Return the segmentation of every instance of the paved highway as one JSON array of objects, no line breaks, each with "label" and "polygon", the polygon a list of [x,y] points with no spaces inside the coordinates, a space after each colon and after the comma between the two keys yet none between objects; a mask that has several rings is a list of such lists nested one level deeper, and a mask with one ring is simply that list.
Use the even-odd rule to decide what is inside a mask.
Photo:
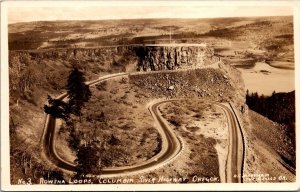
[{"label": "paved highway", "polygon": [[222,108],[222,109],[225,113],[227,117],[229,136],[229,147],[227,161],[225,169],[225,179],[227,183],[239,183],[243,182],[242,178],[243,172],[244,150],[244,146],[242,137],[242,133],[239,126],[238,121],[235,117],[235,113],[231,105],[225,104],[215,103],[215,105],[216,105]]}]

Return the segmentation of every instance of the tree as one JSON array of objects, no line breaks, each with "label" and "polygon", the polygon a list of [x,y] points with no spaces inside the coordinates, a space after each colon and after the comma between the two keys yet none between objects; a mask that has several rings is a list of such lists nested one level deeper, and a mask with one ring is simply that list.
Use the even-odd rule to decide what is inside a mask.
[{"label": "tree", "polygon": [[75,178],[81,179],[82,178],[86,175],[89,174],[95,174],[99,175],[102,169],[102,167],[100,155],[99,150],[96,146],[90,145],[86,146],[82,145],[78,148],[76,156],[78,156],[77,157],[75,161],[77,163],[76,172]]},{"label": "tree", "polygon": [[77,116],[81,116],[81,109],[86,101],[87,102],[88,102],[91,96],[91,92],[88,85],[85,84],[85,79],[84,75],[77,67],[73,66],[73,68],[70,73],[68,78],[67,87],[67,91],[69,98],[69,100],[68,105],[71,113]]},{"label": "tree", "polygon": [[69,121],[68,125],[70,129],[69,131],[70,133],[69,132],[69,137],[68,141],[70,148],[74,149],[74,150],[78,149],[78,147],[80,144],[80,138],[78,137],[78,133],[76,133],[74,126],[74,124],[70,122]]},{"label": "tree", "polygon": [[48,95],[48,101],[49,105],[44,105],[44,112],[53,116],[56,118],[60,118],[66,121],[70,118],[69,117],[68,104],[63,101],[57,99],[53,99],[52,97]]}]

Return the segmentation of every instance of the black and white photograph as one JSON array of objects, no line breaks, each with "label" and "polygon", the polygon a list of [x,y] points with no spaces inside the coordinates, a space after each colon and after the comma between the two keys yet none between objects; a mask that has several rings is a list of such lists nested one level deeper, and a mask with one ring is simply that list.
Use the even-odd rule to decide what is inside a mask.
[{"label": "black and white photograph", "polygon": [[1,4],[1,178],[6,190],[105,190],[147,190],[170,189],[177,190],[200,189],[226,189],[220,184],[239,183],[241,188],[246,185],[248,190],[261,189],[260,184],[284,189],[285,185],[297,190],[296,177],[296,114],[295,91],[297,86],[295,65],[296,57],[295,24],[296,1],[269,1],[258,5],[258,0],[246,3],[185,1],[87,1],[38,1],[5,1]]}]

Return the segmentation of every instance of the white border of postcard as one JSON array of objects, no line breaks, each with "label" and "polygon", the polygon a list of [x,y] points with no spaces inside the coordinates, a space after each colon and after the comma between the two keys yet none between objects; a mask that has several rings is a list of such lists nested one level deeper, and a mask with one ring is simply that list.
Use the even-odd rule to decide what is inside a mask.
[{"label": "white border of postcard", "polygon": [[[74,6],[147,6],[221,6],[290,6],[294,11],[294,32],[295,54],[295,73],[299,75],[299,59],[300,51],[299,46],[300,40],[299,36],[300,18],[300,1],[296,0],[286,1],[230,1],[226,0],[220,1],[85,1],[5,1],[1,2],[1,88],[1,190],[10,191],[18,190],[19,191],[62,191],[60,190],[69,191],[91,191],[95,190],[100,191],[108,191],[112,190],[125,191],[161,191],[166,190],[184,191],[221,190],[270,190],[274,191],[291,190],[295,191],[300,190],[299,181],[299,174],[296,175],[296,182],[292,183],[253,183],[231,184],[150,184],[142,184],[100,185],[102,184],[92,185],[10,185],[9,138],[9,100],[8,61],[8,41],[7,18],[8,7],[32,7],[32,8],[41,6],[45,7]],[[296,109],[298,109],[300,104],[299,89],[300,77],[295,74],[296,102]],[[296,130],[299,129],[299,125],[300,115],[297,110],[296,115]],[[300,140],[297,136],[299,131],[296,131],[296,147],[298,150]],[[296,160],[299,166],[299,158],[297,154]],[[296,171],[298,174],[299,168],[297,165]]]}]

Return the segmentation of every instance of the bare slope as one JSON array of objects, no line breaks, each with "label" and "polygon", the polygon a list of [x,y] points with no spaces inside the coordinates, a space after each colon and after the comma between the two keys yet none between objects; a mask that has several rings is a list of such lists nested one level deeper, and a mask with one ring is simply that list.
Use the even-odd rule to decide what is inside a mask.
[{"label": "bare slope", "polygon": [[[276,180],[264,181],[265,182],[283,182],[286,180],[280,180],[279,177],[284,176],[288,179],[285,181],[291,182],[295,181],[295,177],[294,173],[287,168],[286,164],[283,159],[289,160],[289,159],[293,158],[293,151],[291,139],[286,136],[284,127],[252,111],[249,111],[249,115],[250,125],[245,129],[248,137],[248,141],[250,146],[248,150],[249,157],[246,163],[247,168],[249,171],[249,173],[268,173],[272,178],[276,176]],[[259,181],[253,181],[256,182],[261,182]]]},{"label": "bare slope", "polygon": [[217,176],[220,182],[225,182],[225,167],[228,150],[228,126],[226,117],[223,111],[209,102],[196,99],[189,100],[182,100],[165,104],[161,108],[162,113],[176,133],[186,140],[185,146],[186,150],[190,152],[189,158],[182,166],[188,165],[187,172],[191,172],[190,169],[195,170],[195,174],[208,177]]}]

